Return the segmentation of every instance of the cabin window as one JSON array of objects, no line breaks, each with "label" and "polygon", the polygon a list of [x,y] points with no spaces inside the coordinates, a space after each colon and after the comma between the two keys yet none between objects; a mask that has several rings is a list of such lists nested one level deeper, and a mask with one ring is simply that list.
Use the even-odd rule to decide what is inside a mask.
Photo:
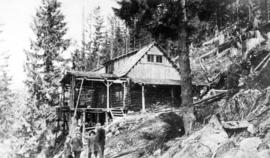
[{"label": "cabin window", "polygon": [[104,93],[100,93],[99,95],[100,107],[104,107],[106,104],[106,95]]},{"label": "cabin window", "polygon": [[161,55],[157,55],[156,58],[156,62],[158,63],[162,63],[162,56]]},{"label": "cabin window", "polygon": [[115,95],[116,99],[117,103],[118,102],[122,101],[123,95],[122,91],[116,91]]},{"label": "cabin window", "polygon": [[107,66],[106,67],[106,73],[113,73],[113,65],[109,65]]},{"label": "cabin window", "polygon": [[148,55],[147,57],[147,61],[150,62],[154,62],[154,55]]}]

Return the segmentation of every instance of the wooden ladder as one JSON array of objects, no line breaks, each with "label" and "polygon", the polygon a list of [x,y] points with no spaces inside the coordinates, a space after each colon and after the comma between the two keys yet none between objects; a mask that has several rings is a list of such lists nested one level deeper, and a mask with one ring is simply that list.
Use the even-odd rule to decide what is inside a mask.
[{"label": "wooden ladder", "polygon": [[124,117],[125,115],[122,108],[121,107],[117,107],[115,108],[111,108],[110,111],[112,118],[112,119]]}]

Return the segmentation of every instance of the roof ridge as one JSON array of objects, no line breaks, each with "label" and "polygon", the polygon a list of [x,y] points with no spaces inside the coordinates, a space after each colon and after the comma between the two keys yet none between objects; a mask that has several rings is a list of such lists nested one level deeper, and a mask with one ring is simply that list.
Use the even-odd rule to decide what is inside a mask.
[{"label": "roof ridge", "polygon": [[131,71],[131,69],[135,68],[134,67],[142,58],[152,47],[156,45],[155,43],[157,42],[153,42],[145,46],[138,51],[140,51],[144,49],[146,49],[139,59],[131,66],[129,70],[124,73],[125,74],[120,75],[121,77],[127,74]]},{"label": "roof ridge", "polygon": [[152,42],[140,48],[135,49],[127,53],[116,57],[112,59],[107,61],[104,63],[102,64],[104,65],[111,62],[121,59],[129,55],[136,54],[136,52],[137,52],[144,48],[156,43],[155,41]]}]

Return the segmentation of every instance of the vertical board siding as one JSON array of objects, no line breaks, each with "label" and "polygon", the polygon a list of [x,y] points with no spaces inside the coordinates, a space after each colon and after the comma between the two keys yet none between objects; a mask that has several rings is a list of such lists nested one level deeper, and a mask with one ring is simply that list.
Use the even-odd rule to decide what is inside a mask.
[{"label": "vertical board siding", "polygon": [[[158,49],[155,47],[154,47],[150,49],[134,67],[127,75],[128,77],[133,78],[152,79],[163,79],[176,80],[180,80],[180,77],[178,72],[172,65],[159,49]],[[147,55],[149,54],[154,55],[162,55],[162,63],[157,63],[156,60],[156,56],[154,58],[154,62],[148,62],[147,59]]]}]

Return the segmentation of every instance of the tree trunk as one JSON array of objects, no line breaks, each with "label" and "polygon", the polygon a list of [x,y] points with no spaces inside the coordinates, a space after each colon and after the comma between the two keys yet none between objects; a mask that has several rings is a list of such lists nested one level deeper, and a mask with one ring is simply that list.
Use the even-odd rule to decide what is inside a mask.
[{"label": "tree trunk", "polygon": [[179,26],[180,30],[178,34],[178,42],[179,62],[181,79],[181,90],[182,104],[183,106],[192,107],[193,100],[192,99],[192,90],[191,71],[190,64],[188,43],[187,26],[187,22],[185,4],[185,0],[181,0],[182,5],[183,9],[183,15],[184,15],[181,27],[180,28]]},{"label": "tree trunk", "polygon": [[189,57],[189,53],[187,41],[187,37],[186,30],[183,28],[179,34],[180,38],[178,40],[178,52],[180,53],[179,56],[179,61],[181,80],[181,86],[182,92],[181,90],[182,104],[184,106],[188,106],[188,107],[192,106],[192,88],[191,75],[190,62]]}]

